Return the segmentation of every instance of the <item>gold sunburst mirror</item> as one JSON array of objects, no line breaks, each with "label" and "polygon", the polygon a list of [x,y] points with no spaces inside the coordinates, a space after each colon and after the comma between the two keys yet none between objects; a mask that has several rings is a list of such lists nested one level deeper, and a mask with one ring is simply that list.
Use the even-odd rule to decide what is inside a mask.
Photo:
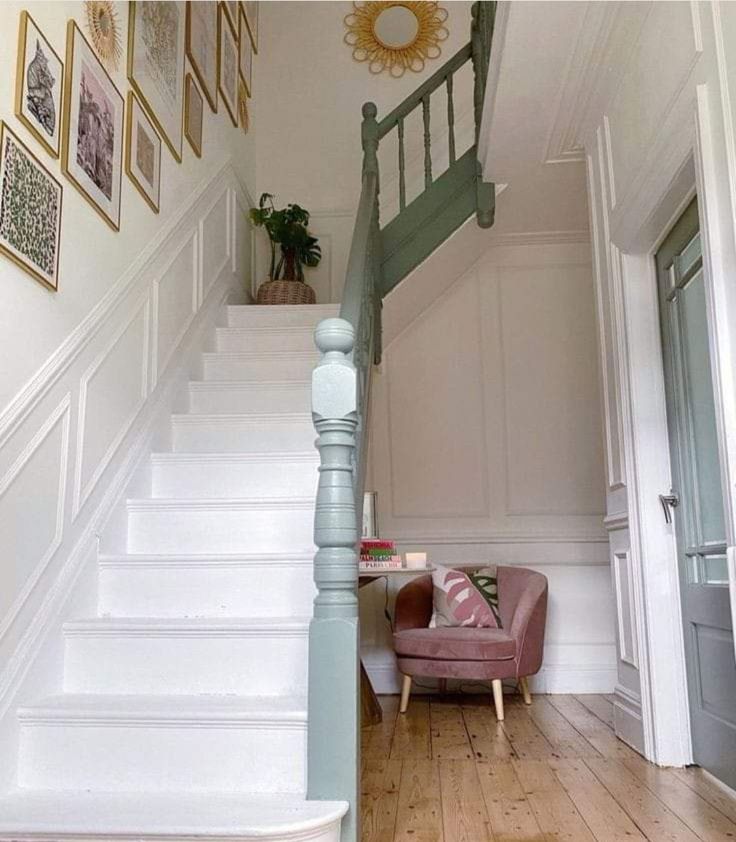
[{"label": "gold sunburst mirror", "polygon": [[117,70],[122,51],[120,36],[120,30],[115,9],[109,0],[86,0],[85,5],[87,28],[94,47],[103,64],[109,69]]},{"label": "gold sunburst mirror", "polygon": [[386,71],[395,78],[403,76],[406,71],[421,72],[427,60],[439,58],[441,51],[441,44],[449,35],[446,23],[449,13],[436,2],[401,0],[354,0],[352,12],[343,19],[347,28],[344,40],[352,49],[354,60],[367,63],[371,73],[378,74]]}]

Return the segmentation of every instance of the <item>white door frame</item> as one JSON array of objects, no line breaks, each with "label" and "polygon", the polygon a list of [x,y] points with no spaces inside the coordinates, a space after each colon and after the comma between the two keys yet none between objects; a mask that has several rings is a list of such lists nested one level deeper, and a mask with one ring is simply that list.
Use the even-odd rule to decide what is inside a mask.
[{"label": "white door frame", "polygon": [[[619,349],[625,399],[624,440],[627,462],[629,521],[638,635],[642,722],[646,757],[663,765],[681,765],[692,762],[692,756],[677,552],[673,527],[666,525],[657,495],[668,491],[671,483],[669,448],[654,255],[662,240],[697,191],[706,278],[708,317],[726,517],[732,612],[736,604],[736,554],[735,545],[736,499],[734,492],[736,445],[736,390],[732,352],[736,310],[727,284],[736,278],[736,232],[731,215],[736,194],[736,153],[729,154],[725,121],[715,125],[726,109],[714,106],[708,86],[700,85],[683,118],[681,126],[647,176],[647,191],[640,192],[641,201],[618,216],[619,224],[612,229],[612,272],[619,273],[623,302],[623,340]],[[734,177],[727,182],[716,175],[725,171]]]}]

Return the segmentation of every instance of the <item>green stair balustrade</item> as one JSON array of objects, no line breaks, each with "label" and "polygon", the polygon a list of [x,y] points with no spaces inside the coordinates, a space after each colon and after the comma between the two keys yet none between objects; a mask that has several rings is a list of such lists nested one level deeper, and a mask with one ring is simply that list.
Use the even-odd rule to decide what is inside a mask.
[{"label": "green stair balustrade", "polygon": [[[360,838],[359,779],[360,773],[359,625],[357,596],[360,530],[366,466],[372,371],[381,358],[381,299],[474,213],[481,227],[493,225],[495,186],[483,182],[476,154],[493,28],[495,2],[476,2],[473,7],[471,41],[379,123],[374,103],[363,104],[361,136],[363,152],[362,187],[353,235],[339,317],[321,321],[314,338],[322,356],[312,376],[312,412],[320,457],[314,536],[317,551],[314,561],[314,577],[317,590],[309,638],[308,743],[307,757],[308,799],[348,800],[350,809],[341,826],[341,842],[357,842]],[[468,61],[472,61],[474,80],[475,143],[457,159],[453,94],[455,73]],[[383,228],[380,224],[378,147],[383,137],[396,130],[398,143],[399,214]],[[424,145],[424,191],[406,204],[405,118],[421,107]],[[447,92],[448,168],[435,178],[431,145],[431,93],[444,86]]]}]

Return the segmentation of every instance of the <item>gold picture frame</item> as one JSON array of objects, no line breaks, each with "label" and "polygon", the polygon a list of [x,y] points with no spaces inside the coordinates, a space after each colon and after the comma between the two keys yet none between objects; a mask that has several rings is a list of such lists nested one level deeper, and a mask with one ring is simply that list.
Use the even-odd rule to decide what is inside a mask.
[{"label": "gold picture frame", "polygon": [[[67,26],[66,67],[64,86],[61,163],[62,171],[87,202],[114,231],[120,231],[125,109],[125,100],[74,19],[69,19]],[[97,185],[87,168],[88,164],[79,153],[80,137],[85,134],[79,127],[80,98],[72,102],[76,57],[75,45],[79,37],[80,53],[86,50],[87,65],[97,75],[93,82],[100,90],[97,94],[105,99],[107,110],[114,105],[113,100],[117,100],[118,107],[113,114],[113,152],[109,162],[111,169],[110,192],[107,203],[94,197],[94,192],[106,196],[104,186]],[[77,135],[73,143],[70,134],[73,124],[77,127]],[[70,147],[73,145],[76,153],[70,158]],[[106,109],[97,109],[103,113]]]},{"label": "gold picture frame", "polygon": [[239,8],[239,40],[238,44],[239,70],[240,77],[245,86],[248,97],[252,97],[253,93],[252,77],[253,57],[254,54],[250,37],[245,31],[247,24],[246,16],[242,4]]},{"label": "gold picture frame", "polygon": [[[161,164],[162,141],[147,113],[134,92],[130,90],[127,97],[127,110],[125,156],[125,167],[126,173],[138,191],[152,210],[158,215],[160,208]],[[152,166],[151,178],[147,179],[144,169],[141,164],[141,142],[142,138],[138,135],[134,140],[133,133],[134,127],[144,121],[150,137],[146,139],[152,147],[147,153],[146,166]],[[151,187],[149,191],[143,181],[148,179]],[[134,144],[136,151],[135,163],[132,155]]]},{"label": "gold picture frame", "polygon": [[252,45],[254,53],[258,54],[258,29],[259,7],[259,0],[240,0],[240,5],[245,14],[247,28]]},{"label": "gold picture frame", "polygon": [[[213,80],[208,80],[205,68],[200,67],[192,42],[193,38],[193,3],[188,0],[186,8],[186,54],[201,89],[213,113],[218,113],[218,91],[219,53],[220,46],[219,39],[219,15],[217,4],[204,0],[198,0],[202,5],[209,9],[214,9],[214,76]],[[210,81],[212,81],[212,90],[210,90]]]},{"label": "gold picture frame", "polygon": [[[43,274],[39,270],[43,268],[37,260],[33,266],[29,261],[27,256],[4,236],[2,221],[0,221],[0,253],[36,280],[52,291],[58,291],[59,258],[61,242],[61,229],[63,194],[63,186],[8,126],[4,121],[0,121],[0,197],[5,196],[7,174],[5,164],[7,140],[11,140],[21,153],[26,156],[48,181],[58,188],[58,203],[54,225],[53,271]],[[38,210],[49,211],[49,202],[40,200]],[[37,231],[32,233],[33,242],[38,245]],[[22,170],[14,167],[13,172],[17,174]],[[36,199],[43,198],[38,196],[36,190]],[[21,201],[26,204],[22,196]]]},{"label": "gold picture frame", "polygon": [[[25,9],[20,14],[16,71],[15,104],[15,116],[54,159],[59,158],[61,143],[61,123],[64,82],[64,64],[30,14]],[[47,53],[41,52],[47,66],[38,71],[47,74],[45,86],[41,86],[51,98],[51,103],[53,110],[54,129],[50,134],[51,141],[42,135],[42,130],[48,133],[48,129],[31,110],[28,101],[24,102],[27,80],[27,67],[26,63],[29,25],[34,29],[37,36],[37,52],[41,49],[39,39],[47,49]],[[48,62],[51,57],[57,62],[56,73],[48,68]],[[48,119],[48,106],[44,116]],[[31,64],[36,60],[35,55]]]},{"label": "gold picture frame", "polygon": [[[237,112],[238,108],[239,53],[239,47],[237,35],[229,21],[224,4],[220,4],[219,48],[218,53],[219,61],[218,84],[219,92],[233,125],[237,128],[238,122]],[[228,78],[232,80],[233,90],[228,92],[227,88]],[[228,36],[233,44],[228,45],[227,40]]]},{"label": "gold picture frame", "polygon": [[[188,72],[185,83],[185,116],[184,133],[196,156],[201,159],[202,153],[202,142],[204,115],[204,100],[192,75]],[[199,116],[197,129],[197,111]]]},{"label": "gold picture frame", "polygon": [[233,29],[237,29],[237,15],[239,0],[222,0],[219,4],[224,10],[227,17]]},{"label": "gold picture frame", "polygon": [[[172,0],[162,3],[137,4],[135,0],[129,0],[127,74],[130,84],[148,113],[159,134],[178,163],[182,162],[184,108],[184,74],[186,47],[186,3],[182,0]],[[163,112],[163,98],[157,103],[152,102],[153,96],[160,96],[165,87],[151,84],[144,90],[145,80],[136,76],[136,20],[138,7],[143,8],[147,5],[151,9],[155,6],[157,10],[167,9],[167,13],[178,14],[178,22],[180,29],[175,34],[177,41],[175,51],[176,70],[171,75],[176,81],[176,106],[167,117],[157,111],[156,104]]]}]

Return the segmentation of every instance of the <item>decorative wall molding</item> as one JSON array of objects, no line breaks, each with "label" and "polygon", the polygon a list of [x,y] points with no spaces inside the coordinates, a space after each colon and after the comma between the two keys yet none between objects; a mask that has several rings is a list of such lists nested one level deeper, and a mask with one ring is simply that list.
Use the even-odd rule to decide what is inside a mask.
[{"label": "decorative wall molding", "polygon": [[605,516],[603,522],[606,529],[610,532],[627,529],[629,524],[629,518],[627,510],[626,512],[616,512]]},{"label": "decorative wall molding", "polygon": [[188,215],[206,193],[218,184],[234,183],[248,196],[247,188],[239,179],[230,162],[225,162],[213,176],[204,179],[196,189],[191,192],[189,200],[181,208],[157,233],[132,262],[129,267],[85,318],[20,390],[0,414],[0,449],[7,440],[100,329],[107,318],[140,277],[151,271],[157,256],[175,240],[187,223]]},{"label": "decorative wall molding", "polygon": [[[0,502],[37,452],[60,422],[62,426],[59,449],[59,467],[56,482],[56,505],[54,515],[54,533],[48,545],[5,613],[0,619],[0,641],[16,619],[20,611],[62,543],[66,500],[67,472],[69,449],[71,394],[68,392],[25,446],[19,455],[0,480]],[[32,506],[34,501],[26,500],[27,505]]]},{"label": "decorative wall molding", "polygon": [[[237,199],[244,206],[249,195],[228,163],[202,184],[177,216],[155,238],[99,304],[10,403],[0,419],[0,458],[18,441],[17,433],[36,421],[40,408],[61,391],[63,397],[0,481],[0,499],[50,433],[62,424],[60,464],[54,460],[54,476],[35,480],[48,488],[59,487],[54,540],[39,558],[32,575],[14,597],[10,610],[0,619],[0,731],[4,737],[14,726],[7,715],[27,684],[51,689],[55,676],[48,669],[42,647],[54,645],[51,630],[57,628],[65,611],[73,610],[94,590],[92,580],[99,536],[107,524],[114,525],[118,502],[151,448],[154,437],[166,436],[176,398],[198,361],[205,334],[213,329],[220,307],[235,295],[241,301],[246,293],[239,283],[240,261],[232,272],[233,232],[215,238],[218,247],[209,249],[200,234],[200,223],[208,208],[218,207],[218,214],[240,230],[246,226],[232,211]],[[90,402],[108,398],[118,411],[103,431],[91,429]],[[181,309],[181,298],[164,296],[166,271],[178,273],[183,265],[185,277],[181,287],[186,305]],[[128,344],[137,350],[134,373],[124,366]],[[89,455],[90,436],[95,435],[102,455]],[[73,480],[67,488],[67,457],[74,461]],[[79,393],[79,415],[71,413],[72,395]],[[126,372],[125,385],[115,381],[118,369]],[[201,276],[208,278],[208,294],[202,296]],[[99,379],[98,396],[92,397],[95,378]],[[151,318],[152,300],[156,299],[157,313]],[[160,373],[156,379],[151,365],[155,362]],[[83,473],[85,464],[90,464],[90,478]],[[116,361],[107,375],[105,366],[112,360]],[[205,226],[205,238],[215,226]],[[74,508],[74,518],[63,516]],[[166,341],[159,347],[159,338],[165,334]],[[245,248],[241,260],[250,259]]]},{"label": "decorative wall molding", "polygon": [[638,671],[639,659],[638,655],[639,639],[636,614],[634,608],[635,604],[633,580],[630,569],[630,551],[617,551],[612,554],[612,564],[616,597],[617,617],[619,648],[619,657],[621,661],[628,664]]},{"label": "decorative wall molding", "polygon": [[[147,290],[143,297],[133,309],[132,313],[115,332],[82,375],[79,382],[75,468],[74,473],[74,490],[72,502],[72,522],[76,521],[80,511],[86,502],[147,398],[149,377],[150,298]],[[108,446],[94,468],[88,480],[83,482],[83,471],[87,437],[87,409],[90,384],[128,331],[141,316],[143,343],[141,360],[139,393],[135,402],[121,421]]]}]

